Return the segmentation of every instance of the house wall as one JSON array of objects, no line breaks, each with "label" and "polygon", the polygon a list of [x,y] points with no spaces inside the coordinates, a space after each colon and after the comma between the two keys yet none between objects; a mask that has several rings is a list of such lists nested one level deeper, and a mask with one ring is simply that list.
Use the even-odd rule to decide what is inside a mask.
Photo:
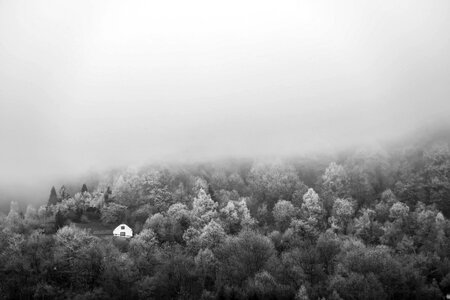
[{"label": "house wall", "polygon": [[[133,232],[131,228],[124,224],[120,224],[113,232],[114,236],[121,236],[121,235],[122,232],[124,232],[124,236],[123,234],[122,236],[128,237],[131,237],[133,234]],[[123,229],[121,229],[121,225],[122,226],[126,227]]]}]

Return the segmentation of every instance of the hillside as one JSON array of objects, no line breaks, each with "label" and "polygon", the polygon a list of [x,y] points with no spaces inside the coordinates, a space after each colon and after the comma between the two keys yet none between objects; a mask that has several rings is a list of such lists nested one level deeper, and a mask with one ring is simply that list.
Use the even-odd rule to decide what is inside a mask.
[{"label": "hillside", "polygon": [[[23,212],[14,201],[8,215],[1,218],[0,275],[0,293],[11,298],[28,298],[34,295],[45,298],[80,297],[85,298],[146,299],[150,298],[167,299],[308,299],[436,299],[450,292],[450,151],[448,145],[441,139],[430,143],[381,148],[360,148],[333,156],[300,157],[272,160],[234,160],[186,164],[154,165],[102,174],[95,186],[84,185],[74,194],[64,186],[52,189],[47,204],[35,209],[30,206]],[[133,229],[134,235],[131,239],[114,239],[111,231],[120,223],[125,223]],[[23,270],[32,275],[24,282]]]}]

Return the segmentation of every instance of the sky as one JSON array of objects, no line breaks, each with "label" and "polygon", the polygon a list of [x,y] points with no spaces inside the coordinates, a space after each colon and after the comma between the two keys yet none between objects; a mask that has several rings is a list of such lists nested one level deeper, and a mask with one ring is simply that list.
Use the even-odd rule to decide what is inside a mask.
[{"label": "sky", "polygon": [[211,159],[223,156],[285,155],[335,149],[376,140],[394,139],[426,124],[444,120],[450,112],[450,2],[446,0],[338,1],[245,1],[181,1],[122,1],[110,0],[44,1],[0,0],[0,197],[14,187],[41,187],[48,195],[49,185],[60,178],[109,167],[165,160]]}]

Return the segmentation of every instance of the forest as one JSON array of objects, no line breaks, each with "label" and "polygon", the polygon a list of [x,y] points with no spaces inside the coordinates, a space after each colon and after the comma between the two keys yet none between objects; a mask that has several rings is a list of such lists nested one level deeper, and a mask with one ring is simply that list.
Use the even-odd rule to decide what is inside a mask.
[{"label": "forest", "polygon": [[[47,203],[38,208],[30,206],[24,209],[12,201],[9,213],[0,216],[0,294],[2,299],[306,299],[443,299],[450,291],[450,153],[447,142],[435,142],[387,147],[362,147],[332,155],[267,159],[232,159],[198,163],[156,164],[138,168],[114,169],[81,186],[52,187]],[[122,222],[133,228],[133,238],[112,237],[112,230]]]}]

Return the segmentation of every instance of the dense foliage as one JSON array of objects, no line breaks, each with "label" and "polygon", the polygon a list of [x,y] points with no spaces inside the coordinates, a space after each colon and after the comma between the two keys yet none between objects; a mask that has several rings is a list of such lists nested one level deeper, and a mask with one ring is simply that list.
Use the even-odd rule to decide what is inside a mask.
[{"label": "dense foliage", "polygon": [[[80,192],[70,195],[70,188],[52,189],[48,203],[36,210],[30,206],[23,213],[16,203],[12,203],[10,212],[0,218],[0,294],[2,299],[297,299],[439,299],[450,292],[450,153],[446,144],[434,144],[428,146],[395,150],[358,150],[331,158],[289,159],[272,162],[243,161],[173,166],[155,166],[134,170],[115,171],[105,175],[96,186],[83,185]],[[112,238],[112,229],[124,222],[133,229],[135,235],[131,239]]]}]

